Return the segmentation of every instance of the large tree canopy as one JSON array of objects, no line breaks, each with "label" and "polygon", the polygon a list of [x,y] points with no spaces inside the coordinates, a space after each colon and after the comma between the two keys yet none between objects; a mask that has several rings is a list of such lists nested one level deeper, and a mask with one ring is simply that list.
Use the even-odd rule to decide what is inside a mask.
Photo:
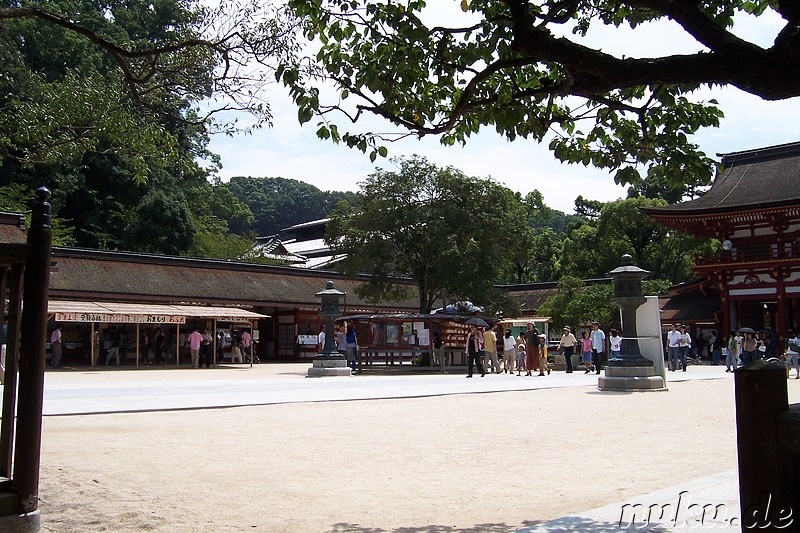
[{"label": "large tree canopy", "polygon": [[467,298],[484,305],[502,305],[504,294],[492,288],[499,272],[510,259],[511,245],[525,222],[523,206],[512,191],[492,181],[468,177],[454,168],[439,168],[420,156],[393,160],[399,167],[398,171],[377,170],[362,183],[356,206],[343,201],[334,213],[327,229],[326,240],[334,253],[346,256],[338,265],[350,275],[367,271],[372,277],[358,288],[361,295],[374,300],[405,295],[394,282],[394,276],[409,276],[417,283],[421,312],[428,312],[445,289],[450,299]]},{"label": "large tree canopy", "polygon": [[215,120],[221,110],[244,109],[256,115],[255,126],[269,122],[271,117],[263,89],[273,79],[267,67],[293,52],[293,28],[280,22],[278,13],[266,3],[256,2],[245,5],[227,0],[213,5],[195,0],[34,0],[0,2],[0,192],[34,189],[44,184],[53,191],[52,202],[56,219],[73,229],[61,244],[155,252],[207,254],[227,240],[233,227],[242,233],[253,219],[249,209],[224,188],[207,182],[219,162],[207,149],[209,130],[233,131],[237,125]]},{"label": "large tree canopy", "polygon": [[[424,0],[389,2],[373,0],[290,0],[290,4],[304,23],[306,37],[319,43],[318,52],[310,63],[288,65],[279,72],[300,108],[301,122],[338,109],[354,122],[370,114],[387,119],[408,135],[441,135],[442,143],[462,142],[487,125],[510,139],[521,137],[545,140],[560,160],[611,169],[620,183],[636,182],[646,167],[648,176],[707,185],[713,176],[716,164],[689,139],[700,127],[717,126],[722,115],[713,100],[702,102],[691,93],[705,85],[732,85],[769,101],[800,96],[800,8],[795,0],[460,0],[464,18],[448,17],[448,28],[429,21],[431,8]],[[617,56],[591,44],[586,37],[595,26],[632,27],[656,20],[679,28],[698,44],[695,53],[640,57],[634,45]],[[773,46],[765,48],[736,36],[733,30],[735,15],[763,16],[768,12],[782,17],[783,27],[776,32]],[[385,136],[361,132],[343,134],[324,118],[317,134],[371,152],[374,159]],[[333,80],[339,93],[326,102],[314,80]]]},{"label": "large tree canopy", "polygon": [[[226,0],[212,4],[191,0],[102,0],[98,1],[31,0],[0,2],[0,58],[4,66],[0,80],[7,92],[3,99],[5,127],[23,120],[26,132],[18,135],[12,126],[0,136],[0,153],[33,162],[62,160],[65,155],[96,145],[98,136],[109,133],[120,141],[113,148],[123,150],[129,142],[141,143],[141,137],[157,137],[160,133],[146,117],[148,113],[209,127],[235,131],[234,122],[215,122],[214,117],[223,111],[244,110],[256,115],[256,126],[270,122],[271,114],[263,91],[274,63],[290,56],[294,49],[294,29],[266,2],[239,3]],[[200,101],[213,98],[207,106]]]}]

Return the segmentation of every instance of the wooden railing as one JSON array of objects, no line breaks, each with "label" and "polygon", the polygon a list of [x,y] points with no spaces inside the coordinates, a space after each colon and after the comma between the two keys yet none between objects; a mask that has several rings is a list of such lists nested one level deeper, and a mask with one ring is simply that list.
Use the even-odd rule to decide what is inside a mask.
[{"label": "wooden railing", "polygon": [[446,347],[438,349],[424,348],[388,348],[362,348],[359,352],[359,360],[360,368],[370,368],[381,363],[385,366],[410,364],[417,358],[420,367],[434,368],[438,367],[443,374],[447,368],[453,366],[464,366],[467,362],[463,347],[459,348]]},{"label": "wooden railing", "polygon": [[800,258],[800,246],[796,243],[792,243],[791,247],[766,245],[742,246],[721,253],[694,257],[694,264],[699,267],[714,265],[764,261],[782,261]]}]

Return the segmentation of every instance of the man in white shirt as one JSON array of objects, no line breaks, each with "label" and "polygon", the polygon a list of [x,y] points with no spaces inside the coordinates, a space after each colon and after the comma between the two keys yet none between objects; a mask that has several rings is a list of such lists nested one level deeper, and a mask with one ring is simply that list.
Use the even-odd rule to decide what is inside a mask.
[{"label": "man in white shirt", "polygon": [[324,351],[325,341],[326,337],[325,328],[325,324],[322,324],[320,333],[318,335],[318,353],[323,353]]},{"label": "man in white shirt", "polygon": [[592,342],[593,360],[596,365],[596,374],[600,374],[602,365],[603,357],[605,350],[605,345],[606,337],[604,332],[599,327],[599,323],[595,320],[592,324],[592,330],[590,333],[590,338]]},{"label": "man in white shirt", "polygon": [[677,369],[677,365],[680,354],[680,350],[681,332],[677,330],[675,324],[670,325],[670,330],[667,334],[667,348],[669,359],[669,366],[670,371],[674,371]]}]

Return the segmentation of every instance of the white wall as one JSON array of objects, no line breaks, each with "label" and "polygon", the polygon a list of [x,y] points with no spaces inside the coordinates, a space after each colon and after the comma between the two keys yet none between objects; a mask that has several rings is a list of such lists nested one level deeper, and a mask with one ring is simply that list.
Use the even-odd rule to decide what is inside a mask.
[{"label": "white wall", "polygon": [[637,327],[637,334],[640,350],[643,356],[653,361],[655,366],[656,372],[664,378],[666,384],[666,372],[664,362],[664,344],[661,332],[661,321],[658,300],[658,296],[646,296],[646,303],[642,305],[638,308],[636,313]]}]

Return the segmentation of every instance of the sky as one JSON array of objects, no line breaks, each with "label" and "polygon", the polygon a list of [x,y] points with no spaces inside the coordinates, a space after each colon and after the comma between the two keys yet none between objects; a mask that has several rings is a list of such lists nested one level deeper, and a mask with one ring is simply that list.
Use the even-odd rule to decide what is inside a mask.
[{"label": "sky", "polygon": [[[251,134],[212,137],[209,149],[221,157],[222,168],[218,173],[224,182],[235,176],[274,177],[290,178],[309,183],[323,190],[357,191],[360,183],[377,168],[392,170],[396,167],[389,159],[378,158],[373,164],[365,153],[316,138],[317,120],[313,119],[302,126],[298,123],[296,108],[280,86],[274,85],[270,95],[274,126],[258,130]],[[410,138],[388,144],[389,157],[421,155],[438,166],[453,166],[471,177],[489,177],[524,195],[535,189],[542,193],[546,205],[566,213],[574,212],[574,200],[579,195],[592,200],[609,201],[626,196],[627,189],[614,184],[613,173],[579,165],[561,164],[547,148],[547,140],[541,144],[523,138],[509,142],[488,127],[464,145],[442,146],[436,137]],[[696,92],[702,100],[716,99],[725,115],[719,128],[701,130],[693,139],[706,154],[717,159],[717,154],[734,152],[800,140],[800,98],[769,103],[732,87]],[[632,56],[630,50],[636,50],[636,57],[650,57],[665,53],[694,53],[699,46],[667,23],[645,25],[635,30],[614,31],[602,29],[591,33],[584,44],[600,46],[607,52]],[[782,23],[777,16],[769,17],[744,17],[736,20],[735,32],[768,48]],[[378,119],[371,119],[359,127],[364,131],[387,131],[389,127]],[[345,116],[337,119],[340,131],[348,131]],[[438,17],[447,18],[449,14],[437,13]]]}]

